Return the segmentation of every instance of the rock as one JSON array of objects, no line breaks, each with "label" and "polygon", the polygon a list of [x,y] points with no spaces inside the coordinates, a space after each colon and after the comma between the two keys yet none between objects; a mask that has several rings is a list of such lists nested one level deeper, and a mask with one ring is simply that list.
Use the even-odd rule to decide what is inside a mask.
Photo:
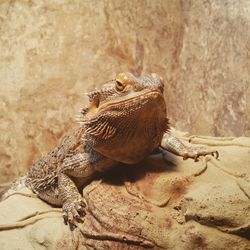
[{"label": "rock", "polygon": [[[176,250],[211,249],[250,250],[250,171],[249,167],[250,138],[222,138],[194,137],[191,142],[214,147],[221,153],[219,160],[209,157],[202,158],[198,163],[190,159],[185,161],[167,152],[164,162],[159,155],[151,156],[135,166],[122,165],[105,174],[102,179],[94,180],[84,188],[83,194],[87,204],[87,213],[82,224],[78,224],[77,228],[72,233],[68,226],[64,225],[60,209],[52,207],[39,199],[15,194],[0,203],[0,243],[1,249],[81,249],[124,249],[128,250],[151,249],[171,249]],[[33,220],[32,224],[23,227],[22,223],[26,223]],[[19,220],[16,224],[20,228],[10,228]],[[28,189],[19,192],[31,193]],[[2,225],[5,224],[5,231]]]},{"label": "rock", "polygon": [[56,145],[59,139],[75,126],[75,116],[80,108],[85,105],[86,99],[83,93],[98,86],[123,71],[130,71],[136,74],[156,72],[165,79],[165,94],[168,114],[170,121],[176,128],[194,133],[218,136],[250,136],[250,84],[249,80],[250,56],[250,1],[198,1],[194,0],[176,1],[135,1],[121,0],[99,1],[84,1],[80,0],[20,1],[5,0],[0,2],[0,94],[1,139],[0,152],[1,169],[0,174],[0,184],[11,181],[18,176],[23,175],[32,164]]}]

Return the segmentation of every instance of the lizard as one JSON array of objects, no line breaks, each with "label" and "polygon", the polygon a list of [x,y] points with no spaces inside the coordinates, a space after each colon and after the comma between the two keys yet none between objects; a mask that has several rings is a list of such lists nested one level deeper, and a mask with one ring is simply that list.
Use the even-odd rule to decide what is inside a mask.
[{"label": "lizard", "polygon": [[192,146],[185,143],[179,138],[173,135],[170,131],[169,121],[167,117],[166,105],[164,97],[164,83],[162,77],[154,73],[140,76],[136,76],[128,72],[117,74],[115,78],[103,84],[100,89],[88,93],[89,102],[87,106],[81,109],[80,114],[80,126],[76,128],[73,132],[65,137],[57,147],[32,165],[26,176],[23,179],[25,186],[29,187],[38,197],[53,205],[61,206],[65,223],[71,225],[82,221],[82,217],[85,213],[85,204],[84,199],[79,191],[84,185],[98,173],[101,173],[114,167],[119,163],[134,164],[141,161],[155,150],[159,148],[183,157],[183,159],[192,158],[197,161],[200,156],[212,155],[218,158],[218,151]]}]

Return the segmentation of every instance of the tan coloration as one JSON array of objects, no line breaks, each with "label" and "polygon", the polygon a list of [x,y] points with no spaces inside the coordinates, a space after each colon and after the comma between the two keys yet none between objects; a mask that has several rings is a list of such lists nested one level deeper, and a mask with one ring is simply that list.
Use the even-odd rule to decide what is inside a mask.
[{"label": "tan coloration", "polygon": [[[51,206],[41,200],[18,195],[14,195],[0,203],[0,223],[15,230],[0,230],[0,241],[1,249],[5,250],[18,248],[28,250],[46,248],[50,250],[57,249],[72,249],[83,250],[96,249],[100,250],[111,249],[134,250],[153,249],[178,250],[209,249],[214,250],[221,249],[240,250],[238,249],[250,250],[250,244],[249,238],[250,204],[247,196],[250,174],[248,167],[250,163],[249,152],[249,138],[238,138],[233,146],[223,146],[222,142],[228,144],[231,140],[212,138],[203,138],[204,143],[200,142],[203,147],[212,144],[221,152],[221,158],[218,164],[222,164],[229,171],[245,173],[245,177],[233,176],[214,165],[213,161],[203,161],[183,160],[168,153],[164,162],[160,155],[153,155],[133,167],[119,166],[109,173],[104,174],[103,179],[93,181],[82,190],[86,203],[86,215],[83,222],[78,224],[76,229],[72,232],[66,227],[58,216],[58,212],[49,212]],[[169,202],[164,206],[156,206],[169,197],[171,197]],[[204,168],[204,164],[208,165],[206,170],[197,176],[197,171]],[[26,219],[16,225],[14,222],[21,219]],[[26,227],[18,228],[14,226],[26,225]],[[14,209],[17,203],[19,210]],[[237,185],[240,181],[242,189]],[[127,187],[128,182],[130,186],[129,191]],[[23,193],[30,190],[22,190]],[[211,155],[206,157],[211,159]]]},{"label": "tan coloration", "polygon": [[182,2],[183,37],[181,51],[177,58],[178,59],[175,72],[170,77],[171,79],[166,91],[170,116],[174,122],[176,128],[190,131],[191,134],[197,132],[202,135],[227,136],[250,136],[250,120],[249,103],[250,85],[249,78],[250,74],[249,67],[250,58],[249,49],[250,39],[249,32],[249,24],[250,18],[249,14],[250,6],[250,2],[246,1],[202,1],[188,0]]},{"label": "tan coloration", "polygon": [[[40,198],[45,200],[51,204],[62,206],[64,220],[72,225],[83,220],[81,218],[86,212],[84,198],[80,195],[79,190],[98,173],[101,173],[115,166],[119,162],[129,164],[134,164],[139,162],[160,146],[178,155],[182,155],[184,159],[193,158],[197,161],[199,157],[214,153],[218,156],[217,151],[211,150],[194,148],[184,144],[181,140],[171,134],[168,130],[168,120],[166,117],[166,109],[163,94],[163,90],[164,86],[163,81],[157,74],[145,75],[137,77],[130,73],[119,73],[115,79],[105,83],[101,89],[88,93],[89,101],[89,105],[81,110],[82,116],[80,118],[81,126],[73,131],[70,135],[66,136],[57,147],[34,164],[24,179],[26,185],[32,189]],[[22,182],[20,178],[5,196],[6,198],[13,190],[17,190]],[[160,206],[167,205],[169,198],[160,203],[155,203],[152,199],[151,203]]]},{"label": "tan coloration", "polygon": [[89,98],[89,106],[82,110],[81,126],[70,135],[66,136],[61,143],[53,150],[32,166],[26,178],[26,185],[32,189],[39,197],[54,205],[62,205],[64,213],[64,219],[72,224],[81,221],[81,216],[85,214],[84,201],[79,193],[79,189],[99,172],[103,172],[117,164],[117,162],[130,163],[135,163],[140,161],[152,152],[159,144],[164,132],[168,127],[166,116],[166,110],[163,95],[163,83],[159,76],[155,74],[136,77],[129,73],[122,73],[117,75],[116,79],[108,82],[99,90],[88,94]]},{"label": "tan coloration", "polygon": [[112,88],[108,82],[100,91],[95,93],[95,99],[98,104],[94,112],[91,111],[86,113],[82,121],[86,131],[83,135],[83,140],[95,150],[106,157],[123,163],[132,164],[141,160],[159,146],[159,144],[164,132],[168,127],[166,116],[166,111],[165,102],[163,96],[163,84],[159,76],[155,74],[140,77],[136,77],[129,73],[122,73],[117,75]]}]

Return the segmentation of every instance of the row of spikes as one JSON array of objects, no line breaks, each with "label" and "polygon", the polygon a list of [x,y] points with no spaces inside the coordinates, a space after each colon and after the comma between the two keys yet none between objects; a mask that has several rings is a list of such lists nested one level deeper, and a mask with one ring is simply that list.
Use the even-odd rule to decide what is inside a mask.
[{"label": "row of spikes", "polygon": [[94,99],[98,97],[99,97],[102,92],[102,90],[97,90],[87,93],[87,95],[89,99],[90,102]]},{"label": "row of spikes", "polygon": [[[84,93],[84,94],[88,96],[89,100],[89,102],[92,102],[93,100],[101,95],[103,95],[112,94],[113,92],[113,88],[105,88],[107,89],[103,89],[95,90],[90,92]],[[89,107],[84,107],[80,109],[79,114],[75,117],[77,122],[81,123],[83,122],[83,118],[87,113],[89,111]]]},{"label": "row of spikes", "polygon": [[80,109],[79,114],[75,116],[76,123],[77,122],[82,124],[84,116],[86,115],[89,110],[89,107],[84,107]]},{"label": "row of spikes", "polygon": [[86,93],[85,93],[89,98],[90,102],[94,99],[98,97],[107,95],[112,94],[113,94],[114,90],[114,88],[109,86],[109,87],[96,90]]},{"label": "row of spikes", "polygon": [[[87,113],[89,111],[89,107],[88,107],[84,106],[86,107],[81,108],[78,115],[75,116],[76,123],[77,122],[82,124],[83,120],[83,118]],[[84,95],[87,95],[89,99],[90,102],[94,99],[100,95],[100,90],[96,90],[94,91],[88,92],[86,93],[85,91]]]}]

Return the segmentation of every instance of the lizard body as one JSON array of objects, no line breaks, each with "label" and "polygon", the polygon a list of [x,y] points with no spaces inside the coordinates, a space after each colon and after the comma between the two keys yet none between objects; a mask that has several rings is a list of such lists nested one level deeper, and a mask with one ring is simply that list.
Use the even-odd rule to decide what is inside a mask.
[{"label": "lizard body", "polygon": [[182,141],[172,135],[168,132],[169,126],[166,111],[166,107],[163,95],[163,90],[164,86],[162,78],[155,74],[148,75],[137,77],[129,73],[122,73],[117,75],[115,79],[105,83],[100,90],[89,93],[89,105],[81,110],[81,126],[65,137],[59,145],[53,150],[34,164],[29,171],[25,179],[25,184],[29,187],[42,199],[54,205],[62,206],[65,221],[74,224],[74,221],[81,221],[81,217],[84,213],[84,201],[78,190],[91,178],[98,172],[102,172],[115,166],[120,162],[128,164],[133,164],[139,162],[151,153],[155,149],[161,147],[171,152],[184,158],[193,158],[196,160],[200,155],[215,154],[219,155],[216,151],[210,150],[191,148],[182,143]]}]

